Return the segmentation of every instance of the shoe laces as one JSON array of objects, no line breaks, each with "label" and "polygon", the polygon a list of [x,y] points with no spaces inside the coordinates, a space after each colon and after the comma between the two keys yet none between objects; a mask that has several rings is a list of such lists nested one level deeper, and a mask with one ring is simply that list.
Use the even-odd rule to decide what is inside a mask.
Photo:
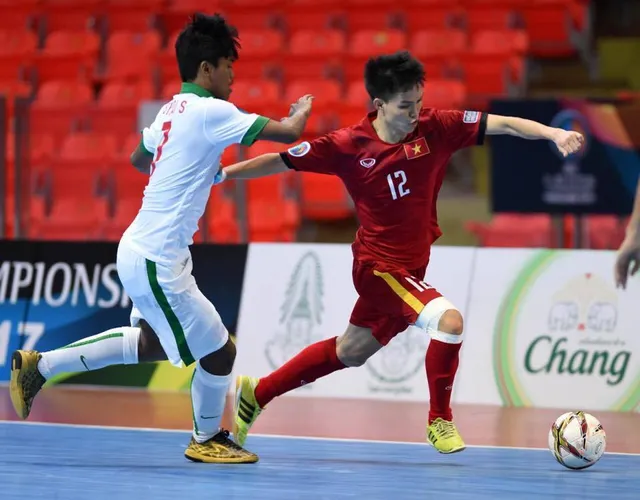
[{"label": "shoe laces", "polygon": [[246,451],[231,439],[229,438],[230,432],[225,429],[221,429],[212,439],[213,441],[226,446],[234,450],[239,451]]},{"label": "shoe laces", "polygon": [[438,432],[443,438],[448,438],[456,436],[456,428],[453,422],[444,420],[440,418],[435,424],[436,428]]}]

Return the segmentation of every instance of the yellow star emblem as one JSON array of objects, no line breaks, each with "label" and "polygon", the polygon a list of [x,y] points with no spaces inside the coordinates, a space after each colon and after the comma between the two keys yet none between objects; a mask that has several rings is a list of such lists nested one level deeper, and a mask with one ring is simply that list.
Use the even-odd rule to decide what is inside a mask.
[{"label": "yellow star emblem", "polygon": [[415,155],[421,153],[421,146],[418,144],[417,144],[412,148]]}]

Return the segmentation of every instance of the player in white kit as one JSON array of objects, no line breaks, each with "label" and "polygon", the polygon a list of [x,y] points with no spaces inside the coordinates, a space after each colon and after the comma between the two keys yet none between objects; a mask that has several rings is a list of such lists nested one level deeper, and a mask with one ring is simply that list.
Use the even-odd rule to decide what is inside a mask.
[{"label": "player in white kit", "polygon": [[290,116],[278,122],[241,111],[228,101],[233,80],[232,64],[238,57],[238,32],[219,15],[209,16],[195,14],[176,41],[176,55],[183,84],[178,94],[162,108],[151,126],[143,130],[141,143],[130,159],[136,168],[150,175],[139,214],[122,236],[117,253],[117,270],[123,286],[132,301],[131,326],[115,328],[49,352],[17,351],[13,353],[10,389],[12,401],[17,414],[24,419],[28,417],[35,396],[47,379],[60,373],[99,369],[111,365],[168,360],[176,366],[196,364],[191,384],[193,411],[193,435],[184,455],[193,461],[223,463],[246,463],[258,461],[258,456],[237,445],[220,425],[236,352],[235,347],[216,309],[199,290],[191,273],[192,263],[189,247],[205,209],[224,148],[234,144],[249,145],[260,138],[290,144],[301,136],[311,109],[311,96],[305,96],[293,105]]}]

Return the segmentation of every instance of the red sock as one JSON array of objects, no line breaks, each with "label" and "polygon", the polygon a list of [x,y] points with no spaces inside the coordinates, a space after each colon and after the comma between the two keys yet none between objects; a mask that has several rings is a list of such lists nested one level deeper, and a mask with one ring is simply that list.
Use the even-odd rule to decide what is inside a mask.
[{"label": "red sock", "polygon": [[453,420],[450,405],[453,384],[459,361],[459,353],[462,343],[454,344],[445,343],[437,340],[431,339],[426,355],[425,363],[430,395],[430,400],[429,423],[439,417],[449,421]]},{"label": "red sock", "polygon": [[298,354],[268,376],[261,378],[255,390],[256,401],[262,408],[274,398],[301,386],[308,384],[335,371],[345,368],[344,364],[338,359],[336,349],[336,336],[329,339],[315,343],[305,348]]}]

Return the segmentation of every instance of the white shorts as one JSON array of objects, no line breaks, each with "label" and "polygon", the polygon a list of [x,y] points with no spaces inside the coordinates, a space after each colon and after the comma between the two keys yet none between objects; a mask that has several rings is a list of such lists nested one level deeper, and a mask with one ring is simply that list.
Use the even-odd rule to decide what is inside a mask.
[{"label": "white shorts", "polygon": [[117,270],[124,289],[132,300],[131,325],[138,326],[140,320],[144,319],[156,333],[165,352],[173,365],[180,366],[182,362],[187,366],[224,346],[228,340],[228,332],[214,306],[200,291],[191,273],[193,265],[191,256],[170,266],[149,261],[133,250],[125,241],[121,241],[117,253]]}]

